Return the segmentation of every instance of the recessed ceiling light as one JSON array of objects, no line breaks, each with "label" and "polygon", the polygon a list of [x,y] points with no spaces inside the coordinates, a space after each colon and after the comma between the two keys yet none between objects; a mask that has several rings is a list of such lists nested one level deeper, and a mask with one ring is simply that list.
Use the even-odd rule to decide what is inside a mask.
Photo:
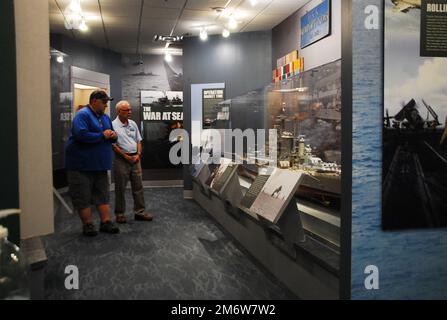
[{"label": "recessed ceiling light", "polygon": [[64,59],[62,55],[58,55],[60,56],[57,56],[56,61],[59,63],[63,63],[64,61]]}]

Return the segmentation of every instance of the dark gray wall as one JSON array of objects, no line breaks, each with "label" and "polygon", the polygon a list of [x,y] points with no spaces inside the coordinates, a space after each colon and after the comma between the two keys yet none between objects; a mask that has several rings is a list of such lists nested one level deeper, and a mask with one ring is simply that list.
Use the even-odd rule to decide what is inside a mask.
[{"label": "dark gray wall", "polygon": [[[272,70],[271,61],[271,31],[232,34],[229,38],[225,39],[220,35],[210,36],[206,42],[202,42],[199,38],[195,37],[185,39],[183,51],[184,89],[184,126],[190,133],[191,127],[191,84],[212,83],[226,83],[225,94],[227,99],[236,97],[255,89],[261,88],[270,83]],[[185,189],[192,190],[192,184],[187,166],[185,166]]]},{"label": "dark gray wall", "polygon": [[70,56],[73,66],[82,68],[97,72],[108,74],[110,75],[110,93],[115,99],[111,106],[111,112],[112,118],[115,114],[114,104],[121,99],[122,89],[121,81],[122,77],[121,54],[105,49],[97,47],[81,41],[59,34],[50,34],[50,46]]},{"label": "dark gray wall", "polygon": [[[2,111],[4,115],[7,115],[7,119],[0,128],[0,144],[3,150],[0,160],[0,166],[3,170],[0,182],[0,209],[19,208],[18,169],[18,147],[17,124],[17,99],[16,76],[16,57],[15,34],[14,9],[14,1],[10,0],[3,0],[0,3],[0,81],[0,94],[2,98]],[[0,224],[8,228],[9,232],[9,239],[19,245],[20,232],[19,227],[19,217],[17,214],[4,219],[0,219]]]},{"label": "dark gray wall", "polygon": [[298,49],[298,42],[299,30],[298,21],[299,11],[298,10],[278,25],[272,29],[272,58],[271,62],[272,68],[276,68],[277,60],[293,51]]}]

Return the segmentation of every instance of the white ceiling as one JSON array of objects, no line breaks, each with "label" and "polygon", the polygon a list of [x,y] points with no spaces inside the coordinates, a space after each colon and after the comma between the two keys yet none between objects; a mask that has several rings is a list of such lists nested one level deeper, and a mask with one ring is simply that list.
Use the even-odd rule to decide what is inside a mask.
[{"label": "white ceiling", "polygon": [[[49,0],[50,14],[50,29],[52,33],[64,34],[77,39],[86,41],[100,47],[107,48],[120,53],[139,53],[143,54],[156,53],[163,53],[164,43],[156,43],[152,40],[156,34],[161,35],[189,35],[198,36],[201,27],[206,26],[209,34],[217,34],[222,32],[222,28],[228,21],[228,17],[231,13],[239,23],[238,28],[231,32],[241,32],[270,30],[310,0],[257,0],[257,6],[252,6],[249,0],[81,0],[81,5],[84,15],[96,19],[87,19],[89,30],[84,33],[77,30],[67,30],[64,25],[64,17],[63,12],[71,0]],[[210,8],[221,7],[226,8],[224,12],[220,14]]]}]

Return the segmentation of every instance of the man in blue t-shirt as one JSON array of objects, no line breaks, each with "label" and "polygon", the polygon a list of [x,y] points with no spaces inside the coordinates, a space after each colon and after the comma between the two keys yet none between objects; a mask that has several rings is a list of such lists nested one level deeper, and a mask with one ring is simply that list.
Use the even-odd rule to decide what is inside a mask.
[{"label": "man in blue t-shirt", "polygon": [[113,100],[103,90],[98,90],[91,93],[89,103],[77,113],[73,121],[70,138],[67,143],[65,161],[67,172],[70,193],[74,207],[78,211],[83,224],[83,234],[87,236],[96,236],[97,232],[93,224],[91,205],[95,205],[100,215],[101,222],[100,231],[108,233],[119,233],[119,228],[111,221],[109,199],[109,182],[107,171],[112,169],[112,143],[116,142],[117,138],[110,119],[104,112],[109,101]]}]

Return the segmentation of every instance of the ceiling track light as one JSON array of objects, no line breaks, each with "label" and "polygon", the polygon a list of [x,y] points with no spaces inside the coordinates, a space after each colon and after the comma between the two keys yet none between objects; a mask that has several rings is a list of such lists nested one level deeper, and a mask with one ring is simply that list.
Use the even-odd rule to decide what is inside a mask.
[{"label": "ceiling track light", "polygon": [[83,32],[89,31],[88,30],[89,28],[88,27],[85,21],[86,20],[82,20],[81,25],[80,23],[79,30]]},{"label": "ceiling track light", "polygon": [[88,30],[88,27],[85,21],[85,20],[81,7],[80,0],[71,0],[70,4],[67,6],[63,13],[65,21],[65,25],[66,29],[79,29],[79,30],[84,32]]},{"label": "ceiling track light", "polygon": [[183,40],[183,36],[173,36],[159,35],[155,35],[153,39],[154,42],[162,42],[171,43],[180,42]]},{"label": "ceiling track light", "polygon": [[222,35],[224,38],[228,38],[230,35],[230,31],[228,29],[224,28],[222,32]]},{"label": "ceiling track light", "polygon": [[202,41],[206,41],[208,38],[208,34],[205,28],[203,28],[200,30],[200,34],[199,36]]},{"label": "ceiling track light", "polygon": [[166,52],[165,55],[165,61],[168,62],[172,62],[173,59],[171,54],[168,52]]},{"label": "ceiling track light", "polygon": [[231,16],[229,19],[228,23],[228,27],[231,29],[236,29],[238,25],[238,23],[235,18]]}]

